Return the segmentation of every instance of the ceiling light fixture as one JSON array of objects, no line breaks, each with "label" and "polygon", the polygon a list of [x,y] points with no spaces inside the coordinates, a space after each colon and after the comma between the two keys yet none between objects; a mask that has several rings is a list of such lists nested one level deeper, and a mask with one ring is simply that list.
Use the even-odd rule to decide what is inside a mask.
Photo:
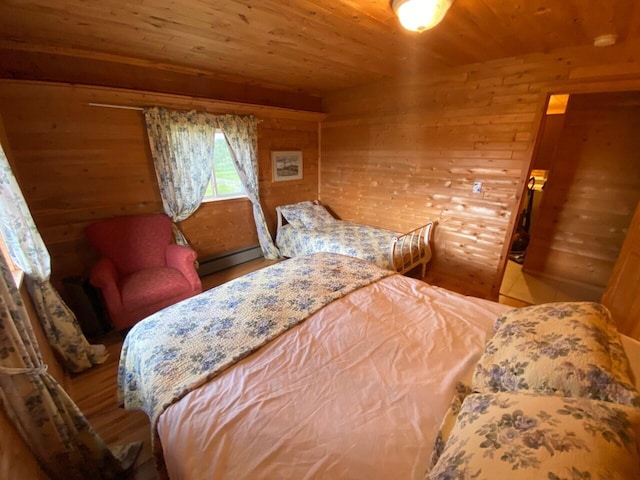
[{"label": "ceiling light fixture", "polygon": [[392,0],[391,3],[392,8],[398,17],[403,27],[407,30],[421,32],[434,27],[442,20],[452,4],[454,0]]}]

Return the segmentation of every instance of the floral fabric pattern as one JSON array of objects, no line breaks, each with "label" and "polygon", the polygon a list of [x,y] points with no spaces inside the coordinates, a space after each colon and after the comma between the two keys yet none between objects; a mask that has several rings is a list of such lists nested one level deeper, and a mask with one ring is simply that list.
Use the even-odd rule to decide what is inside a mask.
[{"label": "floral fabric pattern", "polygon": [[130,331],[123,344],[118,379],[119,398],[127,409],[142,409],[148,414],[154,427],[159,414],[175,401],[290,328],[305,320],[308,316],[330,302],[393,273],[359,260],[334,254],[318,254],[287,260],[242,277],[174,305],[143,320]]},{"label": "floral fabric pattern", "polygon": [[296,228],[314,229],[324,225],[334,223],[338,221],[328,212],[324,206],[308,201],[304,201],[296,204],[283,206],[279,207],[281,213],[286,220]]},{"label": "floral fabric pattern", "polygon": [[284,225],[278,232],[276,241],[282,255],[286,257],[294,257],[319,252],[328,252],[351,256],[373,263],[381,268],[393,270],[393,264],[390,258],[391,246],[394,238],[400,235],[399,233],[375,227],[340,220],[320,226],[314,229],[296,228],[292,225]]},{"label": "floral fabric pattern", "polygon": [[472,394],[465,399],[450,437],[436,465],[427,475],[426,479],[435,480],[516,478],[521,479],[576,480],[581,479],[623,479],[640,478],[640,460],[638,452],[638,428],[640,424],[640,409],[611,403],[580,398],[564,398],[556,396],[539,396],[520,393],[498,393],[494,394]]},{"label": "floral fabric pattern", "polygon": [[280,206],[279,208],[280,212],[285,219],[290,224],[295,228],[305,228],[305,226],[299,218],[302,212],[313,207],[314,203],[310,201],[304,201],[295,204],[289,205]]},{"label": "floral fabric pattern", "polygon": [[471,392],[471,387],[462,382],[456,383],[456,390],[452,401],[441,422],[432,453],[430,458],[428,472],[434,467],[442,453],[450,436],[463,403],[465,399]]},{"label": "floral fabric pattern", "polygon": [[582,397],[640,406],[640,396],[630,380],[630,369],[618,333],[608,311],[600,304],[588,302],[560,302],[511,310],[497,320],[495,334],[488,343],[474,373],[472,387],[475,392],[493,392],[526,390],[535,393],[573,397]]},{"label": "floral fabric pattern", "polygon": [[246,193],[252,203],[255,223],[261,248],[265,258],[270,259],[282,258],[274,243],[268,228],[260,202],[257,148],[257,119],[253,116],[242,117],[234,115],[223,115],[216,118],[219,127],[222,131],[230,148],[232,158]]},{"label": "floral fabric pattern", "polygon": [[[145,121],[165,213],[176,223],[184,220],[193,214],[202,202],[213,168],[213,156],[216,128],[221,129],[230,148],[231,156],[246,193],[252,203],[257,232],[264,257],[270,259],[281,258],[273,242],[260,204],[258,182],[257,137],[257,119],[252,116],[221,115],[217,116],[204,112],[192,111],[188,112],[174,111],[156,107],[144,109]],[[188,247],[188,242],[178,228],[174,227],[177,243]]]},{"label": "floral fabric pattern", "polygon": [[89,424],[77,407],[52,376],[47,373],[28,315],[4,258],[0,255],[0,393],[4,409],[29,448],[52,479],[82,478],[109,479],[122,478],[121,474],[132,465],[141,447],[140,442],[110,450]]},{"label": "floral fabric pattern", "polygon": [[59,356],[67,370],[71,372],[80,372],[105,361],[108,355],[104,345],[90,345],[81,330],[76,317],[60,297],[49,281],[51,271],[50,256],[33,220],[30,212],[3,150],[0,147],[0,225],[11,259],[25,273],[28,290],[49,343]]},{"label": "floral fabric pattern", "polygon": [[[154,107],[144,109],[144,115],[150,147],[165,213],[176,223],[187,219],[201,205],[209,181],[212,175],[214,142],[216,127],[216,117],[207,113],[194,111],[184,112]],[[188,243],[178,228],[174,227],[177,243],[188,247]]]}]

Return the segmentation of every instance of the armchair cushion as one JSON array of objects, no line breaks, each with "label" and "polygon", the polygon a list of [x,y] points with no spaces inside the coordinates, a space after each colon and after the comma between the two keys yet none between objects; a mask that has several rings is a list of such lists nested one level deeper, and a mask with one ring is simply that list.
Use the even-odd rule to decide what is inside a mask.
[{"label": "armchair cushion", "polygon": [[177,269],[169,267],[152,267],[134,273],[124,278],[120,286],[123,304],[130,310],[142,308],[148,305],[157,303],[174,296],[180,292],[186,292],[190,290],[191,286],[185,277]]},{"label": "armchair cushion", "polygon": [[172,221],[165,214],[152,214],[118,217],[99,221],[87,226],[86,234],[89,241],[102,257],[96,264],[92,270],[90,278],[92,284],[101,289],[112,323],[118,330],[129,327],[143,318],[165,307],[201,292],[202,287],[194,265],[196,253],[189,248],[172,244]]}]

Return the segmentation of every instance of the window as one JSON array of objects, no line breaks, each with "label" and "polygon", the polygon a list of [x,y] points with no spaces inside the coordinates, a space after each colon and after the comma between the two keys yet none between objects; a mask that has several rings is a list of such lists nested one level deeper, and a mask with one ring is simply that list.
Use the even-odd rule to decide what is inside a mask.
[{"label": "window", "polygon": [[233,198],[247,197],[233,162],[229,148],[222,132],[218,129],[215,134],[215,143],[214,150],[213,169],[211,179],[207,187],[203,201],[210,201]]}]

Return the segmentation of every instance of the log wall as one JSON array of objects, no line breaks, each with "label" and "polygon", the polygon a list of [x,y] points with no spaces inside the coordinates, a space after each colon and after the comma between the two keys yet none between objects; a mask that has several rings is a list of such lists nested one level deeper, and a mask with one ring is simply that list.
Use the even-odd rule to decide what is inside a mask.
[{"label": "log wall", "polygon": [[[113,216],[163,211],[148,144],[142,113],[136,110],[92,107],[89,103],[141,106],[154,105],[182,109],[196,108],[214,113],[254,114],[258,117],[259,177],[264,210],[271,229],[275,232],[275,206],[281,203],[317,198],[318,123],[323,116],[314,113],[177,96],[113,89],[3,80],[0,85],[0,109],[17,177],[36,223],[52,256],[52,282],[59,288],[61,278],[71,275],[86,275],[95,258],[84,237],[84,227],[92,221]],[[185,235],[202,258],[258,243],[250,202],[246,199],[203,203],[195,215],[182,224]],[[279,150],[303,150],[304,176],[302,180],[272,183],[270,149]]]},{"label": "log wall", "polygon": [[[434,257],[428,277],[430,281],[464,293],[496,298],[517,213],[547,97],[551,93],[640,89],[640,63],[633,54],[639,46],[637,42],[603,49],[583,48],[510,58],[451,70],[446,73],[408,76],[331,94],[325,97],[324,108],[329,115],[322,125],[320,199],[342,218],[399,230],[408,230],[430,219],[437,221],[434,243]],[[482,182],[482,192],[474,195],[472,188],[474,181]]]},{"label": "log wall", "polygon": [[531,239],[523,269],[528,272],[585,284],[604,290],[612,271],[640,197],[640,137],[637,133],[640,122],[640,92],[575,95],[570,100],[542,199],[541,209],[544,213],[531,231]]}]

